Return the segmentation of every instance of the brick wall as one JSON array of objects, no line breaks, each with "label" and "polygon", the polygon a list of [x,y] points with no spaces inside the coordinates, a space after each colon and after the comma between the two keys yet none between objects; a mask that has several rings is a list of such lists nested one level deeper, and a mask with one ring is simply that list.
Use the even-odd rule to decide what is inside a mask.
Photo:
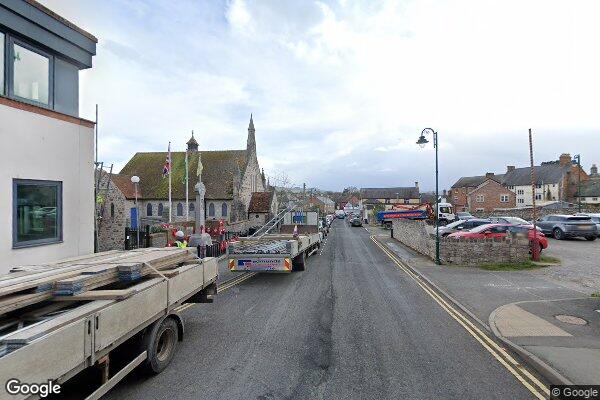
[{"label": "brick wall", "polygon": [[[469,266],[490,263],[516,263],[525,261],[529,259],[529,244],[527,238],[511,237],[505,239],[477,239],[457,240],[443,237],[440,241],[440,258],[442,263]],[[393,222],[393,237],[397,240],[416,251],[432,259],[435,259],[435,238],[427,232],[425,221],[418,221],[399,219]]]},{"label": "brick wall", "polygon": [[[496,181],[490,179],[486,181],[476,189],[470,192],[467,197],[468,197],[469,211],[474,212],[481,209],[485,212],[490,212],[498,208],[516,208],[516,194]],[[502,201],[502,196],[506,197],[504,202]]]}]

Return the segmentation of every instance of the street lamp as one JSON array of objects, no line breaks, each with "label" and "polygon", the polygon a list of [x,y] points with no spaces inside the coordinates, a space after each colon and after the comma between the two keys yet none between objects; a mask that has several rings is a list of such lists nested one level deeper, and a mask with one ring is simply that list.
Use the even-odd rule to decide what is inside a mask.
[{"label": "street lamp", "polygon": [[433,143],[435,151],[435,215],[436,237],[436,248],[435,263],[439,265],[441,264],[440,259],[440,250],[439,227],[439,220],[438,215],[439,209],[438,205],[439,197],[438,180],[439,182],[438,161],[438,133],[431,128],[423,129],[419,138],[416,143],[423,149],[429,142],[425,136],[431,134],[433,138]]},{"label": "street lamp", "polygon": [[140,245],[140,218],[139,214],[138,195],[138,185],[140,181],[139,177],[135,175],[131,177],[131,181],[134,185],[135,194],[136,216],[136,220],[137,246],[139,249]]},{"label": "street lamp", "polygon": [[581,198],[580,194],[581,178],[581,173],[580,175],[581,167],[581,158],[580,154],[574,155],[573,162],[574,164],[575,162],[578,168],[577,172],[578,180],[577,192],[578,202],[578,212],[581,212]]}]

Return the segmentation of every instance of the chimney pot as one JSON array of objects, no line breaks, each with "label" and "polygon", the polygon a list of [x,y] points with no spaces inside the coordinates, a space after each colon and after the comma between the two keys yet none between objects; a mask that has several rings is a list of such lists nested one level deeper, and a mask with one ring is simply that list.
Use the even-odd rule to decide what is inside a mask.
[{"label": "chimney pot", "polygon": [[419,188],[417,187],[419,187],[419,182],[417,181],[415,181],[415,187]]},{"label": "chimney pot", "polygon": [[507,168],[507,172],[510,172],[515,170],[515,166],[513,165],[508,165]]},{"label": "chimney pot", "polygon": [[492,178],[496,175],[495,174],[491,172],[487,172],[485,176],[487,177],[485,178]]},{"label": "chimney pot", "polygon": [[571,164],[572,160],[571,155],[568,153],[564,153],[560,155],[559,160],[559,165],[562,166],[567,166]]}]

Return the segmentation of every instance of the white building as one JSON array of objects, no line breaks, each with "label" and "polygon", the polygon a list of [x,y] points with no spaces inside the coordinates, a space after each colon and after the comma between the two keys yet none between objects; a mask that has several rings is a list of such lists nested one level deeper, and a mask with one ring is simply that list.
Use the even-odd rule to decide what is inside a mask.
[{"label": "white building", "polygon": [[78,71],[91,67],[97,39],[32,0],[2,1],[0,12],[0,145],[2,156],[0,176],[0,273],[7,273],[11,267],[26,264],[50,262],[59,259],[93,252],[94,246],[94,123],[79,118]]}]

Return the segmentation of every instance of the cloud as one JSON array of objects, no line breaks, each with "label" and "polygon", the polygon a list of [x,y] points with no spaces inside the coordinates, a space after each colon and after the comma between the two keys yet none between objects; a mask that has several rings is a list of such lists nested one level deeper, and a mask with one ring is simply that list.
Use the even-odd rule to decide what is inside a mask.
[{"label": "cloud", "polygon": [[534,128],[536,161],[556,159],[561,152],[581,153],[586,168],[600,159],[600,118],[595,97],[600,90],[600,56],[595,50],[600,28],[594,19],[600,10],[600,3],[592,0],[573,2],[554,1],[430,0],[419,1],[368,0],[310,1],[234,0],[218,2],[183,0],[173,4],[156,0],[141,1],[43,0],[44,4],[99,37],[98,53],[92,69],[81,73],[81,116],[91,117],[96,103],[100,106],[101,159],[122,166],[136,151],[163,150],[170,139],[176,148],[183,148],[193,128],[203,149],[244,148],[249,114],[254,112],[260,164],[272,175],[284,170],[294,182],[334,189],[349,186],[409,186],[418,180],[425,189],[433,188],[433,147],[420,149],[415,143],[423,127],[431,126],[440,132],[441,185],[448,187],[460,176],[491,171],[502,172],[507,164],[527,165],[527,128]]}]

